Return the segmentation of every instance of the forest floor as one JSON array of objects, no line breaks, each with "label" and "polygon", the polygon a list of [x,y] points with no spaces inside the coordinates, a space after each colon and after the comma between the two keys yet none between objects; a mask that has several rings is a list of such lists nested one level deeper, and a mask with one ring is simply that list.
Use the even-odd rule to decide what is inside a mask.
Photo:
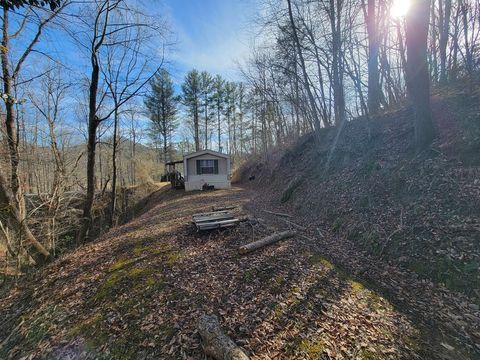
[{"label": "forest floor", "polygon": [[[430,334],[417,325],[409,313],[399,309],[363,282],[354,280],[324,257],[324,246],[333,244],[304,234],[244,256],[237,255],[238,246],[290,226],[286,221],[264,212],[266,204],[253,190],[235,188],[229,191],[197,192],[188,193],[164,189],[153,194],[145,205],[143,214],[127,224],[113,229],[93,243],[84,246],[50,265],[32,281],[25,282],[0,301],[0,358],[124,359],[131,358],[194,359],[206,358],[202,352],[200,338],[196,331],[196,322],[201,313],[218,314],[225,331],[255,359],[412,359],[439,358],[438,354],[456,350],[449,343],[430,343]],[[226,205],[238,205],[237,211],[254,220],[229,230],[197,233],[191,223],[191,214]],[[328,229],[322,229],[324,236],[328,237]]]}]

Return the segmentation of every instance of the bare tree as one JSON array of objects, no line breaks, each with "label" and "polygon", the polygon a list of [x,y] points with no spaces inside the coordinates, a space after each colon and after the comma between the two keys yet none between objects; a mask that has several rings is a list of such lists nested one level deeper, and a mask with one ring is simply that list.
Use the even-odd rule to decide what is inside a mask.
[{"label": "bare tree", "polygon": [[[87,186],[86,197],[83,208],[82,224],[77,234],[77,242],[81,243],[88,239],[92,220],[91,212],[94,200],[95,190],[95,162],[97,138],[97,130],[100,124],[112,116],[118,116],[119,109],[132,98],[145,86],[156,71],[152,71],[149,76],[145,76],[146,65],[137,64],[139,50],[133,48],[134,57],[128,56],[129,52],[124,52],[122,64],[124,70],[130,71],[138,66],[141,69],[133,74],[121,74],[126,76],[122,79],[122,85],[118,85],[118,77],[115,81],[115,74],[121,73],[113,70],[113,78],[106,81],[108,89],[100,93],[101,80],[100,76],[102,67],[108,62],[108,54],[114,52],[114,48],[126,49],[135,44],[135,38],[128,37],[134,29],[148,29],[151,24],[146,24],[136,15],[132,16],[133,9],[129,7],[125,0],[96,0],[92,9],[94,15],[92,24],[87,22],[88,37],[85,43],[80,44],[89,54],[91,71],[89,83],[87,154]],[[104,102],[108,94],[112,95],[113,105],[106,111]],[[85,15],[86,20],[91,18],[91,11]]]}]

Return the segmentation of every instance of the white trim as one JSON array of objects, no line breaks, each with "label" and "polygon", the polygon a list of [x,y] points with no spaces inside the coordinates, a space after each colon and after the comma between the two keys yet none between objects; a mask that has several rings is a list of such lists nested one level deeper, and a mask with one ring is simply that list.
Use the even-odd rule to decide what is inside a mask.
[{"label": "white trim", "polygon": [[230,158],[229,155],[221,153],[216,151],[210,150],[206,149],[208,150],[204,150],[200,151],[185,155],[184,157],[184,161],[188,159],[192,158],[206,154],[210,154],[216,156],[228,159]]}]

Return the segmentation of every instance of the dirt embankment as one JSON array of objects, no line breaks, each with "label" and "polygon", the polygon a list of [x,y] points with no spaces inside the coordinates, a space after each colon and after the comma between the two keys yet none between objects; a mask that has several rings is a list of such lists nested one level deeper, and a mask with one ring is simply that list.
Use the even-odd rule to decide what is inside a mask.
[{"label": "dirt embankment", "polygon": [[[352,274],[368,281],[410,312],[419,316],[442,336],[446,333],[462,339],[462,345],[476,352],[480,351],[480,138],[480,97],[459,92],[432,98],[434,119],[439,136],[430,150],[417,155],[413,146],[413,127],[410,111],[403,109],[388,113],[370,121],[359,119],[348,124],[340,135],[336,129],[324,129],[317,143],[311,135],[303,137],[293,148],[274,152],[265,158],[249,160],[236,175],[242,184],[257,191],[263,203],[282,212],[289,212],[318,239],[322,253]],[[255,180],[248,180],[254,174]]]}]

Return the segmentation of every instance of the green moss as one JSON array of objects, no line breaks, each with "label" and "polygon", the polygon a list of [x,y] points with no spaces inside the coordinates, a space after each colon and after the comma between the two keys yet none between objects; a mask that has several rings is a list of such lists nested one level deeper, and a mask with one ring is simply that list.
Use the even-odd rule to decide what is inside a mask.
[{"label": "green moss", "polygon": [[114,273],[107,276],[107,277],[93,298],[93,300],[100,301],[109,296],[112,290],[117,286],[120,281],[122,277],[120,273]]},{"label": "green moss", "polygon": [[69,333],[71,336],[75,336],[79,335],[82,336],[86,336],[91,335],[92,329],[93,329],[98,326],[98,325],[104,318],[102,314],[100,313],[95,313],[95,314],[85,320],[81,321],[80,323],[76,324],[70,329]]},{"label": "green moss", "polygon": [[149,251],[153,254],[166,254],[173,250],[173,246],[167,243],[163,243],[161,244],[153,246],[155,245],[153,245],[149,247]]},{"label": "green moss", "polygon": [[145,285],[148,286],[153,286],[158,283],[157,282],[156,279],[152,277],[148,277],[145,281]]},{"label": "green moss", "polygon": [[355,281],[351,281],[351,286],[353,291],[358,292],[365,290],[365,287],[360,283]]},{"label": "green moss", "polygon": [[307,339],[303,339],[299,344],[298,348],[307,355],[308,358],[313,359],[319,359],[320,357],[326,349],[326,345],[328,345],[321,339],[317,339],[311,340]]},{"label": "green moss", "polygon": [[131,278],[136,279],[150,275],[153,271],[153,269],[146,268],[134,267],[128,271],[127,276]]},{"label": "green moss", "polygon": [[133,259],[124,258],[117,261],[109,267],[108,271],[111,272],[117,271],[122,269],[132,263]]},{"label": "green moss", "polygon": [[173,252],[168,254],[165,262],[168,267],[173,267],[182,257],[180,253],[173,253]]},{"label": "green moss", "polygon": [[147,251],[152,247],[150,246],[144,246],[138,245],[134,247],[133,250],[134,255],[138,256],[139,255],[146,251]]},{"label": "green moss", "polygon": [[375,312],[388,311],[392,310],[391,306],[387,301],[377,294],[373,292],[368,292],[367,304],[370,309]]},{"label": "green moss", "polygon": [[322,265],[323,266],[327,268],[328,269],[334,269],[334,265],[330,262],[324,258],[321,258],[320,262]]},{"label": "green moss", "polygon": [[366,360],[378,360],[383,358],[373,350],[369,349],[362,349],[359,354],[359,359]]},{"label": "green moss", "polygon": [[273,313],[275,317],[276,318],[278,319],[284,315],[284,309],[281,305],[277,304],[274,308]]}]

